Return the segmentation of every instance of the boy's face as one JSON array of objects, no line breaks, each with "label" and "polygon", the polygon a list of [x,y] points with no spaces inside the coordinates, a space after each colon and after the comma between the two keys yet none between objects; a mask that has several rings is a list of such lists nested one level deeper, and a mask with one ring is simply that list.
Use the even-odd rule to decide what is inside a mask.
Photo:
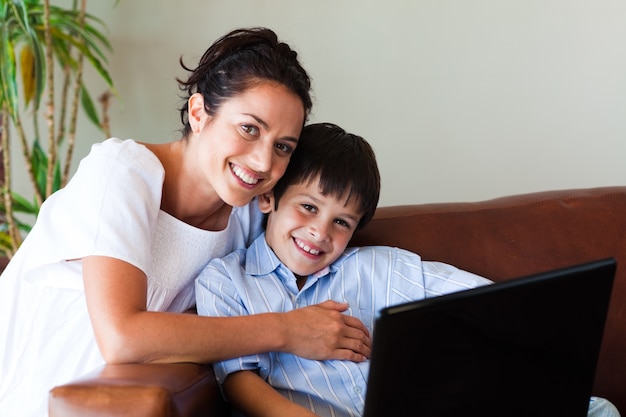
[{"label": "boy's face", "polygon": [[347,202],[334,196],[325,196],[320,192],[317,179],[304,184],[289,185],[279,202],[278,209],[275,209],[273,194],[269,193],[259,196],[259,206],[262,212],[269,214],[266,230],[266,241],[281,261],[296,275],[307,276],[319,271],[333,262],[342,254],[360,221],[362,214],[355,199],[351,199]]}]

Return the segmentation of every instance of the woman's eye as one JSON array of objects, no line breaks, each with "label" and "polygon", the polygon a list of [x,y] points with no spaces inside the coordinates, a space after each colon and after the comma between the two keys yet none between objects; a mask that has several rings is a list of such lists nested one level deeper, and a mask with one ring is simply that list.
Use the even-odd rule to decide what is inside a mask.
[{"label": "woman's eye", "polygon": [[253,136],[258,136],[259,132],[259,130],[256,126],[252,125],[242,125],[241,128],[246,134]]},{"label": "woman's eye", "polygon": [[277,145],[276,143],[276,148],[281,152],[287,154],[292,154],[293,152],[293,147],[283,143],[278,143]]}]

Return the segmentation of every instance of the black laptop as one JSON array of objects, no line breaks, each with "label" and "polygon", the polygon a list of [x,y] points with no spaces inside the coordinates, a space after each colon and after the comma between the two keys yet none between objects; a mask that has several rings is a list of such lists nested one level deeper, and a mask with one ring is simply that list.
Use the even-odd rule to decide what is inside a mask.
[{"label": "black laptop", "polygon": [[616,266],[614,259],[606,259],[437,297],[385,308],[378,315],[374,329],[371,363],[364,412],[364,417],[413,416],[423,417],[472,416],[513,417],[517,416],[586,417]]}]

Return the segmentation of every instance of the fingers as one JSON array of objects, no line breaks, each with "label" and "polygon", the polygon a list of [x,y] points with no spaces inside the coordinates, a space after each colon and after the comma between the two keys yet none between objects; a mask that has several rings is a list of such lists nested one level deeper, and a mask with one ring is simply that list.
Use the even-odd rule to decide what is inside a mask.
[{"label": "fingers", "polygon": [[343,303],[337,302],[333,300],[327,300],[323,302],[318,304],[316,304],[320,307],[341,312],[346,311],[349,307],[347,303]]},{"label": "fingers", "polygon": [[294,310],[284,313],[285,327],[289,338],[284,350],[302,357],[321,360],[331,359],[348,360],[359,362],[366,360],[371,353],[371,342],[370,333],[365,325],[357,318],[342,313],[348,308],[347,304],[333,301],[326,301],[317,305]]},{"label": "fingers", "polygon": [[360,320],[356,318],[348,316],[344,316],[344,323],[348,326],[344,328],[344,332],[339,341],[339,348],[353,353],[355,355],[348,355],[350,356],[349,360],[353,360],[358,362],[369,358],[371,351],[371,342],[370,333]]},{"label": "fingers", "polygon": [[366,361],[368,357],[348,349],[342,349],[344,350],[339,349],[334,352],[333,359],[350,361],[358,363]]},{"label": "fingers", "polygon": [[[356,330],[360,333],[364,333],[365,337],[364,343],[368,343],[370,340],[370,333],[366,326],[357,318],[350,316],[344,316],[344,323],[352,329]],[[351,337],[358,338],[358,335],[353,332]]]},{"label": "fingers", "polygon": [[[342,314],[333,316],[341,322],[331,330],[327,330],[328,339],[333,345],[329,346],[332,350],[329,359],[351,360],[357,362],[365,361],[371,355],[371,339],[369,330],[358,318]],[[328,300],[316,306],[328,310],[333,310],[339,312],[343,312],[348,308],[348,304],[337,302],[332,300]]]},{"label": "fingers", "polygon": [[[369,350],[371,347],[370,333],[368,329],[358,318],[346,315],[342,315],[342,318],[346,327],[343,331],[346,332],[342,335],[346,340],[348,342],[354,342],[352,339],[360,342],[355,351],[369,357]],[[342,312],[348,309],[348,303],[342,303],[331,300],[328,300],[317,305],[320,307]],[[350,346],[341,346],[345,348],[352,349]],[[361,348],[362,344],[365,348]]]},{"label": "fingers", "polygon": [[348,360],[356,362],[362,362],[368,359],[371,353],[371,347],[358,340],[354,339],[346,339],[344,342],[347,348],[336,349],[331,357],[333,359]]}]

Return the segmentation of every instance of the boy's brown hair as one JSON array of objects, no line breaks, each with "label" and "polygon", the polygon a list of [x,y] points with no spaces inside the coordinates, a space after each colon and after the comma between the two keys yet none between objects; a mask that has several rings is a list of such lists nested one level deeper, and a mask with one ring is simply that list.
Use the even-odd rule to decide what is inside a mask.
[{"label": "boy's brown hair", "polygon": [[380,191],[380,176],[374,152],[369,143],[361,137],[347,132],[337,125],[330,123],[309,124],[303,128],[297,147],[292,155],[287,169],[285,173],[273,188],[276,209],[281,197],[289,186],[318,180],[321,193],[325,195],[330,195],[347,200],[356,199],[359,205],[362,216],[356,229],[364,227],[372,218],[378,204]]}]

